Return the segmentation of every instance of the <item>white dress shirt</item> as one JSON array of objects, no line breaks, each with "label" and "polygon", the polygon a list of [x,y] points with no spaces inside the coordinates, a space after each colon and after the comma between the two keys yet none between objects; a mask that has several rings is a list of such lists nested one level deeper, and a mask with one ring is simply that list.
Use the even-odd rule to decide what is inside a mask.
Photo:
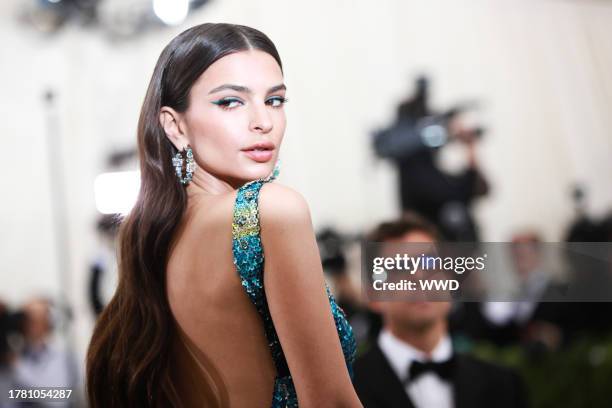
[{"label": "white dress shirt", "polygon": [[[452,355],[452,344],[448,334],[441,339],[432,352],[430,358],[423,352],[397,338],[387,330],[383,329],[378,338],[378,345],[389,362],[393,370],[402,383],[407,379],[410,365],[415,360],[423,362],[427,361],[440,362],[448,360]],[[409,382],[405,383],[405,390],[416,408],[450,408],[454,407],[452,384],[442,379],[436,373],[426,372]]]}]

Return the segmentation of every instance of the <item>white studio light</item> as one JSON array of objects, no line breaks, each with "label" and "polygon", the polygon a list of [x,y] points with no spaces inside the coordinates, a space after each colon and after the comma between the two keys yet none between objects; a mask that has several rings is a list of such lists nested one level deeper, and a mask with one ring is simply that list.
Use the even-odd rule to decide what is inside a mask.
[{"label": "white studio light", "polygon": [[99,212],[105,214],[111,214],[115,213],[126,214],[131,210],[136,201],[140,187],[140,171],[124,171],[120,172],[103,173],[97,176],[94,182],[94,191],[96,207]]},{"label": "white studio light", "polygon": [[189,0],[153,0],[153,10],[157,17],[164,23],[168,25],[177,25],[181,23],[186,19],[189,9]]}]

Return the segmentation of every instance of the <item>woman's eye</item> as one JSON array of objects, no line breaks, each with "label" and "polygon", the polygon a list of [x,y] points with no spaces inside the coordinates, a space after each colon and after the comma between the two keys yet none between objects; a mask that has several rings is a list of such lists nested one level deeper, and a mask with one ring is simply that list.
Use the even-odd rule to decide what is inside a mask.
[{"label": "woman's eye", "polygon": [[231,98],[226,98],[216,101],[212,102],[224,109],[230,109],[234,108],[238,106],[243,103],[239,99]]},{"label": "woman's eye", "polygon": [[265,102],[273,107],[280,107],[287,102],[288,102],[288,99],[283,97],[274,97],[269,99]]}]

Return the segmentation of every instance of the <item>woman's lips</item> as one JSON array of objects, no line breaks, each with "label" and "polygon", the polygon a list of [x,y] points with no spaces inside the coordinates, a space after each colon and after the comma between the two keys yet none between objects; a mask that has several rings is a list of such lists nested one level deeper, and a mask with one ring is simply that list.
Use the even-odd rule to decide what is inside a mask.
[{"label": "woman's lips", "polygon": [[274,152],[273,150],[259,150],[253,149],[255,150],[244,150],[244,152],[248,157],[257,162],[262,163],[270,161],[272,159]]}]

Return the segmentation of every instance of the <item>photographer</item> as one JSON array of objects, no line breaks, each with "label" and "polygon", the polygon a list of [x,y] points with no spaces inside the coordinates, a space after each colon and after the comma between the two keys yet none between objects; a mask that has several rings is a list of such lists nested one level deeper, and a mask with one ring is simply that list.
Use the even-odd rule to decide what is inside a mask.
[{"label": "photographer", "polygon": [[[476,143],[484,131],[480,128],[470,128],[464,125],[460,116],[465,107],[454,108],[442,114],[433,114],[427,106],[428,96],[428,81],[421,77],[417,82],[417,90],[414,97],[400,105],[398,109],[398,119],[393,126],[377,134],[374,141],[374,147],[378,156],[393,160],[397,166],[399,173],[401,205],[404,212],[411,210],[423,215],[437,226],[450,241],[478,241],[478,231],[470,211],[470,205],[475,198],[487,194],[489,189],[488,183],[479,168],[476,153]],[[451,141],[459,142],[465,147],[467,158],[467,167],[461,174],[450,174],[439,168],[437,162],[439,150]]]}]

